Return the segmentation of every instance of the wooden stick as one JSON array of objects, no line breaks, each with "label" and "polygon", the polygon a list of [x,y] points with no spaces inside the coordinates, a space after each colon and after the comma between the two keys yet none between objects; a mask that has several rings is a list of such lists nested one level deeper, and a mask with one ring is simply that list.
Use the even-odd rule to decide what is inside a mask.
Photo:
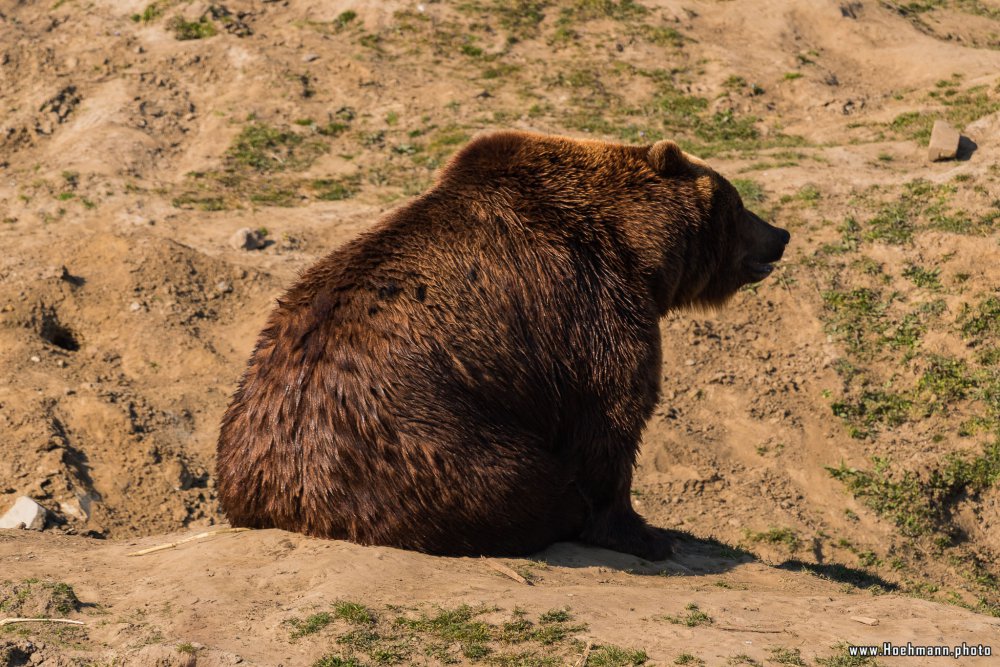
[{"label": "wooden stick", "polygon": [[586,667],[587,662],[593,646],[593,641],[588,641],[583,654],[580,660],[576,663],[575,667]]},{"label": "wooden stick", "polygon": [[85,625],[85,622],[76,620],[52,618],[7,618],[0,620],[0,626],[17,623],[35,622],[56,623],[60,623],[78,625]]},{"label": "wooden stick", "polygon": [[177,547],[182,544],[212,536],[221,534],[242,532],[250,530],[249,528],[224,528],[211,531],[203,532],[177,541],[156,546],[129,553],[126,556],[140,556]]},{"label": "wooden stick", "polygon": [[502,563],[496,562],[485,557],[481,557],[481,560],[490,568],[518,582],[529,586],[533,584],[525,578],[512,569]]},{"label": "wooden stick", "polygon": [[724,626],[713,626],[717,629],[725,631],[742,632],[773,634],[781,634],[789,631],[782,629],[767,629],[763,628],[759,629],[751,628],[730,627]]}]

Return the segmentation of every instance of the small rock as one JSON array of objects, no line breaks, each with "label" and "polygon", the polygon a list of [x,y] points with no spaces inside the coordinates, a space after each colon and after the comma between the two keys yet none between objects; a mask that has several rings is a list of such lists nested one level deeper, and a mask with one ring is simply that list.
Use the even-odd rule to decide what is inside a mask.
[{"label": "small rock", "polygon": [[307,63],[316,61],[321,57],[315,53],[308,53],[302,56],[302,61]]},{"label": "small rock", "polygon": [[249,228],[240,228],[230,239],[230,246],[235,249],[248,250],[255,250],[263,247],[263,238],[261,234]]},{"label": "small rock", "polygon": [[46,509],[27,496],[21,496],[16,501],[13,507],[0,518],[0,529],[18,528],[22,526],[30,530],[40,530],[44,527],[47,514]]},{"label": "small rock", "polygon": [[232,284],[224,280],[217,283],[216,290],[221,293],[231,293],[233,290]]},{"label": "small rock", "polygon": [[959,132],[944,121],[938,119],[934,124],[929,144],[928,157],[929,161],[936,161],[954,159],[957,154],[961,136]]},{"label": "small rock", "polygon": [[129,307],[130,311],[135,312],[136,312],[142,309],[142,305],[138,302],[132,302]]},{"label": "small rock", "polygon": [[852,620],[859,623],[871,626],[875,626],[879,624],[879,620],[875,618],[859,616],[852,616],[851,619]]},{"label": "small rock", "polygon": [[[66,503],[60,503],[60,509],[64,512],[76,517],[84,521],[89,520],[93,512],[94,497],[87,493],[77,494]],[[69,505],[70,511],[66,510]]]}]

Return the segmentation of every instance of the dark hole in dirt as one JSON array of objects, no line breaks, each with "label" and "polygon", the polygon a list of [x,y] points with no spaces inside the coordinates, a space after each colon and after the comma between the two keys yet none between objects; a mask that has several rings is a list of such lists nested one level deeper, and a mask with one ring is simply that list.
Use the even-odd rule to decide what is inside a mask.
[{"label": "dark hole in dirt", "polygon": [[80,349],[80,344],[72,330],[58,322],[54,317],[49,317],[44,320],[40,334],[43,339],[52,344],[64,350],[71,351],[76,351]]}]

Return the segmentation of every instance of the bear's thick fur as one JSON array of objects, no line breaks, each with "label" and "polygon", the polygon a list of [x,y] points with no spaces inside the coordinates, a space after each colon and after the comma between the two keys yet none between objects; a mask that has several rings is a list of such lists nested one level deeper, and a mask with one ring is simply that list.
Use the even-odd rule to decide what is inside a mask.
[{"label": "bear's thick fur", "polygon": [[661,357],[658,319],[671,309],[694,304],[721,304],[742,285],[764,278],[781,255],[789,235],[745,211],[737,191],[723,178],[667,140],[645,147],[514,132],[501,132],[475,139],[451,160],[432,189],[317,263],[280,299],[259,339],[220,431],[217,474],[220,503],[234,526],[273,527],[315,535],[451,555],[532,553],[558,540],[576,540],[657,560],[671,553],[664,532],[649,527],[631,507],[630,485],[640,437],[658,397]]}]

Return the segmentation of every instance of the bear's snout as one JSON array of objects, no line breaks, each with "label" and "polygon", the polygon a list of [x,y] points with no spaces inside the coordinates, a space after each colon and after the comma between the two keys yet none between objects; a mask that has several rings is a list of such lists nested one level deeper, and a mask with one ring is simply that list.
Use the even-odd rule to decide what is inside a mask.
[{"label": "bear's snout", "polygon": [[755,282],[763,279],[773,271],[773,264],[782,258],[785,248],[790,240],[790,234],[787,230],[771,225],[753,213],[747,212],[748,221],[752,227],[751,236],[751,246],[747,254],[746,267],[750,275],[750,280]]},{"label": "bear's snout", "polygon": [[790,240],[790,234],[787,230],[773,226],[767,223],[762,221],[767,227],[767,239],[765,244],[764,255],[761,260],[767,262],[775,262],[781,259],[785,248]]}]

